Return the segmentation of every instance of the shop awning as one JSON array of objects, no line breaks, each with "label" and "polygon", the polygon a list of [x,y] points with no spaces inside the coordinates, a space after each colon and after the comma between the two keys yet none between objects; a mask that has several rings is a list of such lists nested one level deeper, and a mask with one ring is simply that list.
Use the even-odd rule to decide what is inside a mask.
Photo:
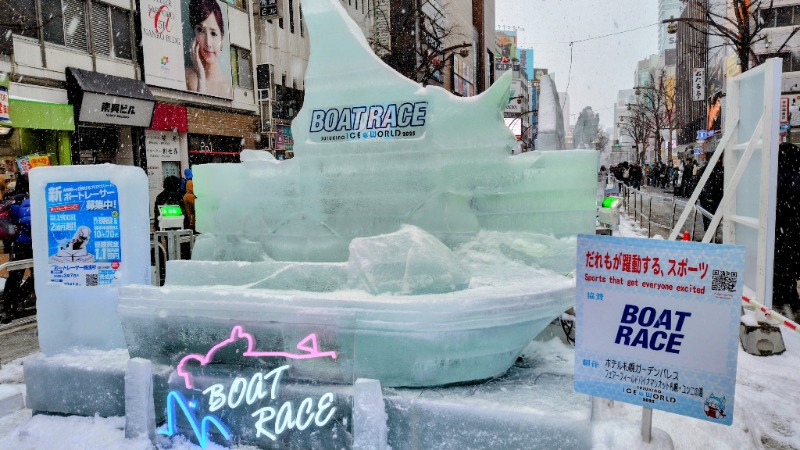
[{"label": "shop awning", "polygon": [[78,121],[83,122],[148,128],[151,122],[155,99],[145,83],[139,80],[120,77],[68,67],[66,71],[68,101],[78,108]]},{"label": "shop awning", "polygon": [[186,133],[188,130],[187,110],[185,106],[173,105],[160,103],[156,103],[150,128],[154,130],[165,131],[174,131]]},{"label": "shop awning", "polygon": [[9,102],[9,110],[12,123],[15,128],[21,128],[74,131],[75,129],[73,105],[52,103],[33,100],[14,98],[12,95]]}]

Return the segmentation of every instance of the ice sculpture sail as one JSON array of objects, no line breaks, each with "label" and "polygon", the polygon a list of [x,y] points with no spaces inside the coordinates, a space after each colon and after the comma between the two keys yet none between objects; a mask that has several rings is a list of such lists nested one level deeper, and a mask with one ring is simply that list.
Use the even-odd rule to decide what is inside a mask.
[{"label": "ice sculpture sail", "polygon": [[[374,378],[386,386],[430,386],[484,379],[503,374],[533,337],[574,302],[574,280],[564,275],[575,268],[575,234],[594,232],[597,151],[534,152],[511,157],[514,137],[503,123],[502,112],[508,100],[510,72],[486,92],[474,98],[459,98],[438,87],[423,87],[401,76],[377,58],[337,0],[305,0],[303,8],[311,39],[311,56],[306,77],[304,106],[292,124],[296,158],[279,162],[263,151],[245,151],[242,164],[213,164],[194,167],[198,237],[192,261],[169,261],[166,288],[135,286],[120,288],[120,310],[130,355],[176,366],[187,353],[204,354],[203,342],[219,342],[231,335],[231,324],[240,324],[272,349],[297,341],[313,330],[338,353],[336,361],[320,360],[317,369],[296,375],[331,381]],[[232,367],[243,363],[217,355],[214,362]]]},{"label": "ice sculpture sail", "polygon": [[238,165],[206,165],[195,168],[199,232],[204,233],[197,249],[199,259],[319,261],[346,261],[347,247],[352,238],[394,232],[403,224],[418,225],[451,247],[475,235],[479,230],[520,231],[535,230],[560,236],[593,231],[594,197],[582,195],[595,187],[580,167],[595,166],[596,153],[570,153],[557,156],[539,151],[511,158],[514,137],[503,123],[502,112],[508,101],[511,73],[504,74],[489,90],[474,98],[460,98],[438,87],[423,87],[397,73],[373,53],[360,31],[336,1],[318,0],[303,3],[311,41],[311,52],[305,83],[305,103],[292,125],[296,158],[278,164],[255,160]]}]

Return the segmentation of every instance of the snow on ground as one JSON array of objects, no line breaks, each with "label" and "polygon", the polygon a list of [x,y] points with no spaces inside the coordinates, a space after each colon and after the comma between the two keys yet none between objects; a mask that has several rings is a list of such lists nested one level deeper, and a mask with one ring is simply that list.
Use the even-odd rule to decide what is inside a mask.
[{"label": "snow on ground", "polygon": [[[783,335],[787,351],[779,356],[757,357],[739,350],[734,422],[730,427],[656,410],[652,411],[653,439],[648,445],[642,442],[640,431],[642,407],[595,397],[593,407],[593,449],[737,449],[800,449],[800,375],[800,335],[784,328]],[[143,450],[151,448],[146,440],[124,440],[124,418],[31,416],[30,410],[24,409],[0,418],[0,449],[120,449]],[[571,374],[574,361],[574,350],[555,337],[547,342],[536,341],[529,349],[534,349],[537,360],[554,372]],[[26,357],[3,365],[0,371],[0,393],[8,389],[24,392],[22,368]],[[157,447],[161,449],[189,450],[199,448],[181,437],[170,439],[160,436]],[[643,237],[646,232],[624,216],[617,235]],[[212,443],[208,448],[221,448]]]}]

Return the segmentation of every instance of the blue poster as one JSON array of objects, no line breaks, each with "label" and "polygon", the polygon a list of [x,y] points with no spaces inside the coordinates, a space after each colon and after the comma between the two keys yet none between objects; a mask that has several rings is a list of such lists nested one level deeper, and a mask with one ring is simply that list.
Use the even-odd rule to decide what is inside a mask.
[{"label": "blue poster", "polygon": [[727,425],[733,422],[741,299],[743,286],[744,248],[738,246],[602,236],[578,236],[576,303],[575,391]]},{"label": "blue poster", "polygon": [[46,185],[46,197],[48,236],[48,249],[50,276],[48,281],[68,286],[100,286],[112,284],[116,278],[122,262],[121,251],[119,205],[119,192],[116,185],[109,181],[52,182]]}]

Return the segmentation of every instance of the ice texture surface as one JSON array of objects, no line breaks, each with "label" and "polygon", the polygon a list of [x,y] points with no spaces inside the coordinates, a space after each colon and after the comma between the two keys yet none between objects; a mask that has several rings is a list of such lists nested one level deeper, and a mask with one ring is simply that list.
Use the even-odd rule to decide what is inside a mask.
[{"label": "ice texture surface", "polygon": [[549,149],[558,150],[565,149],[565,127],[569,125],[563,123],[563,113],[555,83],[550,75],[545,75],[540,80],[539,113],[538,135],[536,143],[536,149]]},{"label": "ice texture surface", "polygon": [[467,288],[471,277],[469,270],[459,262],[456,256],[452,251],[433,236],[421,229],[413,226],[405,226],[397,232],[379,236],[353,239],[350,244],[350,257],[348,261],[348,285],[352,288],[361,289],[375,295],[387,293],[406,294],[441,293],[450,292]]},{"label": "ice texture surface", "polygon": [[[125,284],[148,284],[150,280],[150,259],[148,189],[146,174],[138,167],[105,164],[96,166],[74,166],[40,167],[30,171],[30,183],[35,282],[40,346],[45,355],[53,355],[76,347],[104,350],[122,348],[126,345],[117,310],[118,295],[117,286]],[[75,182],[89,182],[93,181],[110,181],[118,188],[120,247],[121,259],[114,283],[96,286],[74,287],[50,282],[50,270],[48,244],[49,237],[46,189],[48,183]]]},{"label": "ice texture surface", "polygon": [[153,395],[153,374],[151,362],[140,358],[133,358],[128,361],[125,376],[125,415],[126,419],[125,430],[125,435],[128,440],[144,436],[155,442],[155,409]]},{"label": "ice texture surface", "polygon": [[388,417],[385,411],[384,401],[380,383],[376,380],[364,379],[357,379],[354,385],[353,412],[353,433],[354,439],[353,450],[388,450],[387,432],[388,434],[387,421]]},{"label": "ice texture surface", "polygon": [[[532,338],[574,302],[574,280],[565,275],[575,265],[575,234],[594,233],[597,151],[537,151],[511,157],[514,137],[502,122],[512,75],[506,72],[489,90],[474,98],[459,98],[438,87],[424,87],[401,76],[378,59],[337,0],[307,0],[302,7],[311,38],[311,56],[306,74],[304,106],[292,124],[295,158],[280,163],[261,151],[243,151],[241,164],[202,164],[194,169],[198,229],[201,233],[191,261],[169,262],[165,287],[121,286],[119,311],[131,355],[174,366],[185,354],[208,351],[207,343],[228,337],[233,325],[240,325],[271,350],[291,351],[299,340],[313,331],[336,345],[337,361],[321,361],[314,371],[298,371],[297,377],[335,383],[360,377],[379,380],[382,386],[436,386],[493,378],[505,373]],[[239,364],[218,354],[219,364]]]},{"label": "ice texture surface", "polygon": [[[197,228],[203,234],[194,259],[222,260],[347,261],[351,239],[396,232],[404,224],[417,225],[451,248],[474,237],[481,230],[532,231],[559,236],[593,232],[595,211],[594,179],[597,157],[596,151],[532,152],[511,157],[514,137],[504,124],[502,114],[507,103],[512,73],[503,74],[489,90],[476,97],[460,98],[436,86],[423,87],[392,70],[373,53],[360,31],[336,0],[311,0],[304,3],[303,11],[310,34],[311,56],[306,74],[304,105],[292,124],[295,158],[280,162],[268,160],[267,154],[253,155],[244,151],[242,164],[211,164],[197,166],[194,171],[197,200]],[[408,105],[424,105],[424,126],[410,127],[415,135],[349,139],[351,133],[367,134],[376,128],[366,114],[330,125],[331,133],[318,133],[321,112],[339,111],[324,117],[335,119],[374,105],[385,107]],[[402,112],[380,116],[389,125],[401,122]]]}]

